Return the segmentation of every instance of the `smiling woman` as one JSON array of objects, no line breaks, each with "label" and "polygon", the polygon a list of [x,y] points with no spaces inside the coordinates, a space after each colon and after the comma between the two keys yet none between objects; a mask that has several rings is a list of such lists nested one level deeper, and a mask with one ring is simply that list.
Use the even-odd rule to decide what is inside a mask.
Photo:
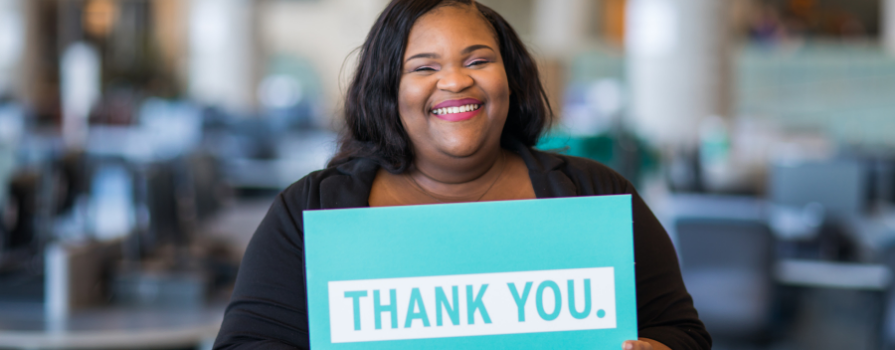
[{"label": "smiling woman", "polygon": [[[501,50],[501,44],[493,26],[476,6],[455,4],[449,7],[443,3],[417,19],[409,32],[399,79],[397,99],[398,119],[412,146],[405,151],[409,155],[408,170],[397,172],[380,169],[371,189],[370,206],[376,206],[536,198],[524,163],[518,155],[502,150],[501,137],[517,138],[512,132],[505,132],[510,106],[515,104]],[[539,81],[535,78],[532,84],[535,108],[544,111],[526,118],[515,112],[512,124],[526,121],[543,124],[548,116],[546,102]],[[525,66],[536,77],[536,69],[529,61],[511,62],[512,66]],[[524,49],[513,34],[509,33],[518,47],[515,51]],[[513,78],[517,80],[533,79],[524,75]]]},{"label": "smiling woman", "polygon": [[532,149],[552,117],[535,63],[509,24],[494,11],[471,0],[393,0],[377,19],[361,50],[357,69],[347,94],[344,110],[346,124],[339,151],[326,168],[308,175],[282,192],[258,228],[246,252],[215,349],[309,347],[302,210],[621,194],[631,194],[636,268],[637,317],[640,339],[619,344],[624,349],[709,349],[712,341],[699,319],[682,280],[675,252],[667,233],[627,180],[603,165],[589,160],[542,152]]}]

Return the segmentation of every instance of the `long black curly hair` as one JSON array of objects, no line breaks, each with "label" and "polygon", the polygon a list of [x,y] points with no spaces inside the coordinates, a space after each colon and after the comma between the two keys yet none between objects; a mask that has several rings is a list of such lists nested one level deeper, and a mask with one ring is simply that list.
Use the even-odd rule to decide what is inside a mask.
[{"label": "long black curly hair", "polygon": [[536,144],[546,126],[551,122],[553,117],[548,99],[541,83],[536,63],[509,23],[493,10],[472,0],[393,0],[380,15],[368,35],[359,53],[358,65],[348,89],[343,109],[346,126],[340,139],[338,151],[328,165],[335,166],[356,158],[368,158],[377,162],[380,166],[393,173],[403,173],[414,160],[413,147],[399,117],[398,104],[398,92],[402,71],[403,57],[412,25],[423,15],[441,6],[474,5],[496,33],[511,92],[508,116],[501,137],[502,145],[512,138],[530,147]]}]

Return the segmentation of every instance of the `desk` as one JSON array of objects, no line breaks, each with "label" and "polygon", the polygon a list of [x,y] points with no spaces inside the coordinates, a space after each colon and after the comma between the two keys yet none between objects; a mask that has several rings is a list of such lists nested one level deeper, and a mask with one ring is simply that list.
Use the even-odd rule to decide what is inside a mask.
[{"label": "desk", "polygon": [[222,320],[225,304],[221,303],[193,308],[175,308],[161,309],[114,307],[107,307],[75,311],[66,319],[60,322],[50,322],[44,316],[43,303],[1,303],[0,309],[0,348],[27,349],[132,349],[194,347],[214,340]]}]

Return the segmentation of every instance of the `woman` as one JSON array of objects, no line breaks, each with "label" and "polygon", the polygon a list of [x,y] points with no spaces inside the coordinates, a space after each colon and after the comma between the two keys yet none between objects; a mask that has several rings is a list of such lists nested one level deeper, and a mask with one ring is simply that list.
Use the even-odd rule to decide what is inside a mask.
[{"label": "woman", "polygon": [[345,104],[346,132],[337,154],[326,169],[308,175],[281,193],[257,230],[244,257],[237,281],[215,348],[305,348],[309,346],[303,258],[302,210],[311,209],[400,205],[632,193],[634,223],[639,339],[620,344],[625,349],[710,349],[711,342],[683,284],[674,250],[666,233],[628,181],[601,164],[584,159],[541,152],[532,149],[549,119],[549,106],[532,59],[508,23],[494,11],[471,0],[393,0],[380,16],[365,42]]}]

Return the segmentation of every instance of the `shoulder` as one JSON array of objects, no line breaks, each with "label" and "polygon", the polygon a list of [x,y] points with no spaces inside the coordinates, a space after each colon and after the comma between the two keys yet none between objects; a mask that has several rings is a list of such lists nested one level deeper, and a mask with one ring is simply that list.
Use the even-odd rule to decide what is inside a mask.
[{"label": "shoulder", "polygon": [[331,208],[364,206],[368,197],[370,188],[379,165],[368,159],[354,159],[337,166],[333,166],[312,172],[290,185],[279,194],[278,198],[288,206],[297,210]]},{"label": "shoulder", "polygon": [[575,185],[580,195],[629,194],[634,190],[630,182],[617,172],[604,164],[590,159],[531,149],[533,158],[538,159],[540,164],[547,165],[554,171],[563,172]]}]

